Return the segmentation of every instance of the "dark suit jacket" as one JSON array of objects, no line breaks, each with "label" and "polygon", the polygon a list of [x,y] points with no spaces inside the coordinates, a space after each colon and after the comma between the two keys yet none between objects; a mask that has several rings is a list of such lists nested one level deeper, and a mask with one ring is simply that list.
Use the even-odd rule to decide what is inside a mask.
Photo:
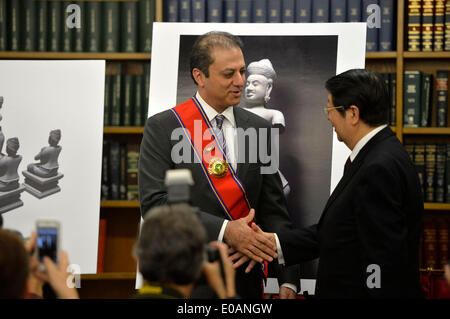
[{"label": "dark suit jacket", "polygon": [[[213,193],[199,164],[193,161],[193,153],[190,163],[174,163],[171,158],[171,151],[173,146],[178,143],[180,139],[172,141],[171,136],[173,130],[180,127],[178,122],[171,111],[167,110],[151,117],[147,121],[141,145],[139,164],[139,194],[142,216],[152,207],[167,204],[167,195],[164,185],[165,172],[169,169],[187,168],[191,171],[195,184],[191,192],[191,202],[201,210],[200,218],[207,231],[208,241],[217,240],[222,225],[226,216],[218,201]],[[237,163],[237,176],[245,188],[251,207],[256,210],[255,221],[263,230],[271,232],[279,232],[290,230],[292,226],[287,210],[286,201],[283,193],[281,181],[278,173],[264,175],[260,174],[261,162],[259,157],[257,163],[251,163],[247,160],[243,163]],[[241,266],[238,270],[236,279],[237,287],[237,293],[243,298],[258,298],[262,296],[259,266],[255,266],[250,274],[244,274],[245,267]],[[233,107],[236,126],[245,130],[249,128],[271,128],[269,122],[239,107]],[[280,285],[286,282],[299,286],[299,275],[297,266],[286,269],[273,262],[268,266],[278,268]],[[248,159],[248,142],[246,148],[246,159]]]},{"label": "dark suit jacket", "polygon": [[[408,154],[388,126],[375,135],[360,151],[332,193],[321,216],[319,223],[308,228],[278,234],[286,264],[293,264],[320,257],[316,285],[316,296],[328,298],[407,297],[423,297],[423,292],[419,282],[419,260],[418,256],[419,240],[422,226],[423,204],[421,189],[417,174]],[[373,263],[381,267],[380,288],[368,288],[367,281],[374,283],[373,270],[367,271],[367,267]]]}]

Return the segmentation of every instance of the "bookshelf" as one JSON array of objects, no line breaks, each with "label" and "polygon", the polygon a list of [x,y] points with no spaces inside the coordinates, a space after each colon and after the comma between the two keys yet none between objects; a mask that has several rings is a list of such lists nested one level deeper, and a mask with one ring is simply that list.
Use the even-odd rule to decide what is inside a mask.
[{"label": "bookshelf", "polygon": [[[131,254],[136,237],[140,218],[139,201],[113,200],[103,200],[100,205],[100,216],[107,219],[106,250],[104,264],[104,273],[97,274],[82,275],[80,294],[82,298],[130,298],[134,293],[134,284],[136,272],[136,264]],[[366,57],[366,68],[383,73],[395,73],[397,77],[396,88],[396,111],[395,126],[391,127],[400,141],[431,141],[436,140],[446,143],[450,143],[450,127],[442,128],[432,127],[410,128],[403,127],[403,71],[408,70],[419,70],[435,74],[436,69],[445,69],[450,70],[450,52],[407,52],[407,37],[406,29],[407,0],[397,0],[397,13],[396,51],[386,52],[367,52]],[[0,52],[0,59],[40,59],[44,60],[79,59],[100,59],[108,61],[143,62],[151,60],[151,53],[111,53],[63,52],[24,52],[12,51],[10,52]],[[140,143],[144,127],[126,127],[108,126],[103,129],[104,137],[122,142]],[[425,203],[426,215],[430,214],[447,215],[450,211],[450,204],[444,203]],[[156,0],[156,22],[163,22],[163,0]],[[420,271],[430,271],[424,268]],[[433,270],[439,272],[442,270]]]}]

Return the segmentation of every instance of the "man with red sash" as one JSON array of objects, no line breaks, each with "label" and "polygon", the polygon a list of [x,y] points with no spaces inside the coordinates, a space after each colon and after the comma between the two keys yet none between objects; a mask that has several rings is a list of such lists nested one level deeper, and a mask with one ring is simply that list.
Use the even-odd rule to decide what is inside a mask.
[{"label": "man with red sash", "polygon": [[[270,131],[271,124],[255,114],[238,107],[245,82],[245,63],[242,51],[242,42],[238,37],[222,32],[210,32],[198,38],[193,47],[190,58],[191,75],[198,87],[197,93],[188,101],[151,117],[147,121],[141,145],[139,168],[139,193],[142,215],[155,206],[167,204],[167,195],[164,185],[165,172],[170,169],[186,168],[191,171],[195,185],[191,194],[191,203],[200,209],[200,218],[207,232],[208,241],[225,241],[234,251],[233,258],[239,267],[236,274],[236,291],[243,298],[260,298],[262,294],[262,278],[267,272],[267,261],[271,262],[276,256],[277,247],[264,236],[257,234],[249,225],[254,222],[267,232],[283,232],[292,228],[278,172],[263,174],[262,167],[268,163],[261,159],[258,151],[259,145],[266,143],[270,149],[270,136],[255,134],[257,139],[249,145],[247,136],[243,140],[237,135],[249,129]],[[275,262],[268,265],[278,277],[281,298],[294,298],[299,286],[299,272],[297,266],[287,268]],[[181,143],[189,152],[188,160],[180,161],[174,158]],[[173,131],[182,133],[180,138],[173,140]],[[255,260],[261,262],[261,267],[253,267]],[[260,142],[260,136],[266,140]]]}]

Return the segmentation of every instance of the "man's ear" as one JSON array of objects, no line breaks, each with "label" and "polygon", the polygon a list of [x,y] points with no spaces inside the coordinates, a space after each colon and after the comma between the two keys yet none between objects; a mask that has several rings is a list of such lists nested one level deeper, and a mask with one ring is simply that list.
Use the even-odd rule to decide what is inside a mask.
[{"label": "man's ear", "polygon": [[349,113],[351,121],[353,124],[357,124],[360,120],[360,116],[359,109],[356,105],[351,105],[350,107],[350,111]]},{"label": "man's ear", "polygon": [[202,71],[197,68],[194,68],[192,71],[192,75],[194,79],[199,87],[203,87],[205,82],[204,79],[205,79],[205,75]]}]

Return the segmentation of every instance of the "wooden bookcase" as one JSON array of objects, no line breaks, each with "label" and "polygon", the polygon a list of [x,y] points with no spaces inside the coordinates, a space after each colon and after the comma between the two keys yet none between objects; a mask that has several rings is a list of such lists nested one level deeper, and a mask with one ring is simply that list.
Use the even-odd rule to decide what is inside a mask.
[{"label": "wooden bookcase", "polygon": [[[100,216],[107,219],[107,231],[106,248],[104,264],[104,273],[91,275],[81,275],[81,286],[79,290],[81,298],[130,298],[135,292],[134,288],[136,272],[136,264],[132,256],[132,249],[137,236],[140,217],[139,202],[135,201],[101,201]],[[403,104],[403,71],[408,70],[419,70],[435,74],[437,69],[450,70],[450,52],[411,52],[405,51],[407,38],[406,28],[407,0],[398,0],[397,15],[396,51],[388,52],[371,52],[366,54],[366,68],[383,73],[396,73],[397,77],[396,116],[396,126],[392,128],[401,142],[441,142],[450,143],[450,127],[444,128],[431,127],[427,128],[404,128],[402,124]],[[81,53],[59,52],[0,52],[0,59],[100,59],[110,61],[147,61],[151,60],[151,54],[145,53]],[[124,143],[141,143],[143,127],[104,127],[104,138],[120,141]],[[426,214],[450,214],[450,204],[442,203],[425,203]],[[163,22],[163,0],[156,0],[156,21]],[[435,103],[433,103],[433,115],[435,112]]]}]

